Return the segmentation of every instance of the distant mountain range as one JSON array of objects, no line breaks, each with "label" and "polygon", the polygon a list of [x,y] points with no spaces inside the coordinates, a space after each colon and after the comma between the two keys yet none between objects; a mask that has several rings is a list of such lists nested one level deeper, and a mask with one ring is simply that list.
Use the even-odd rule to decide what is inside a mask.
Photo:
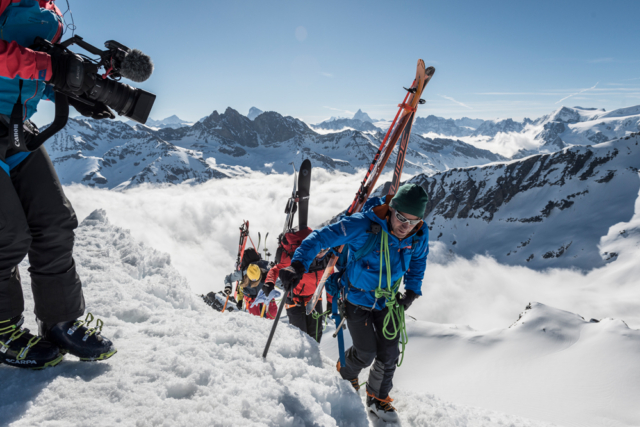
[{"label": "distant mountain range", "polygon": [[[431,115],[427,117],[417,117],[413,126],[413,133],[431,137],[444,138],[459,138],[468,143],[513,158],[519,158],[540,153],[551,153],[568,146],[595,144],[624,136],[640,130],[640,105],[607,112],[603,109],[576,107],[562,107],[549,114],[534,120],[526,118],[521,121],[510,119],[486,120],[465,118],[459,119],[447,119]],[[387,122],[365,122],[354,118],[327,121],[311,126],[318,131],[340,131],[346,129],[354,129],[364,131],[372,131],[372,125],[386,131]]]},{"label": "distant mountain range", "polygon": [[[271,172],[289,172],[291,161],[299,165],[304,158],[312,159],[314,167],[351,172],[368,166],[379,146],[384,135],[381,131],[366,132],[351,130],[321,134],[314,131],[302,121],[273,112],[264,112],[251,120],[229,107],[222,115],[216,112],[190,126],[157,129],[142,125],[130,126],[122,122],[70,119],[68,125],[48,142],[48,150],[63,184],[77,183],[108,188],[125,188],[145,182],[158,183],[204,182],[210,179],[238,176],[252,171]],[[454,167],[482,164],[503,159],[498,155],[457,140],[444,140],[413,135],[407,152],[405,170],[415,173],[422,172],[432,173]]]},{"label": "distant mountain range", "polygon": [[[128,124],[118,121],[98,121],[87,119],[70,119],[66,128],[51,139],[47,146],[64,184],[77,183],[109,188],[124,188],[146,182],[159,183],[204,182],[208,180],[242,175],[252,171],[271,173],[289,172],[289,162],[298,164],[305,158],[311,159],[315,167],[350,172],[368,166],[384,135],[383,123],[339,118],[311,126],[293,117],[285,117],[275,112],[265,112],[253,107],[247,117],[230,108],[221,114],[216,111],[194,123],[172,116],[162,120],[149,120],[148,125]],[[543,153],[552,153],[569,146],[580,145],[586,146],[624,136],[640,129],[640,105],[610,112],[596,109],[562,107],[550,114],[534,120],[515,120],[445,119],[434,116],[416,119],[406,159],[405,170],[410,173],[432,174],[454,168],[480,165],[507,160],[495,147],[510,146],[510,138],[515,141],[510,149],[511,158],[516,159]],[[367,114],[358,109],[355,116],[370,118]]]}]

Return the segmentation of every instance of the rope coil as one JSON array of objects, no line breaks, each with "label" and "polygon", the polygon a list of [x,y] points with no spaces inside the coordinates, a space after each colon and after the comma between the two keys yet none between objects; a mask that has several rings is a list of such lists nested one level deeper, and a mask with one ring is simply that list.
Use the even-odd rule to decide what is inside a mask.
[{"label": "rope coil", "polygon": [[[388,243],[388,234],[382,230],[380,249],[380,270],[379,283],[378,287],[375,291],[375,299],[386,298],[385,306],[388,308],[388,312],[384,319],[382,332],[385,339],[390,340],[394,340],[400,333],[399,343],[401,346],[401,357],[397,366],[400,367],[403,362],[405,349],[408,339],[405,320],[404,306],[398,303],[396,298],[402,277],[400,277],[392,287],[391,282],[391,276],[390,259]],[[387,265],[386,274],[386,288],[382,288],[382,275],[383,263]],[[391,323],[391,332],[388,328]]]}]

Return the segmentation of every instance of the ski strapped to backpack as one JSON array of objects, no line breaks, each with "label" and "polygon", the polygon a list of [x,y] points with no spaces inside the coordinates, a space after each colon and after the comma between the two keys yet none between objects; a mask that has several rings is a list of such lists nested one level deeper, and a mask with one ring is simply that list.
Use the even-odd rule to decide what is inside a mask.
[{"label": "ski strapped to backpack", "polygon": [[[287,214],[284,229],[279,238],[279,247],[276,252],[275,261],[275,265],[279,264],[281,259],[282,251],[286,251],[282,246],[282,240],[288,232],[292,231],[293,223],[293,217],[300,204],[299,215],[298,219],[299,221],[298,229],[301,230],[307,227],[308,204],[309,202],[312,165],[310,159],[306,159],[301,163],[300,172],[296,180],[294,164],[294,186],[292,196],[288,201],[285,211]],[[263,358],[266,358],[276,328],[282,311],[290,295],[294,295],[292,290],[283,296],[266,345],[263,354]]]},{"label": "ski strapped to backpack", "polygon": [[[403,102],[399,105],[399,109],[373,160],[346,215],[351,215],[360,211],[368,198],[393,151],[396,144],[402,135],[408,123],[414,119],[416,110],[419,103],[421,94],[435,72],[435,67],[425,68],[424,61],[419,60],[417,66],[416,77],[411,87],[409,88]],[[325,284],[337,262],[339,254],[342,253],[344,245],[336,251],[338,255],[333,254],[319,284],[313,296],[307,304],[305,313],[310,314],[314,309],[324,288]],[[400,178],[401,168],[399,173],[394,175],[392,186],[397,188]],[[404,162],[404,155],[398,161]],[[408,142],[409,135],[405,138]]]},{"label": "ski strapped to backpack", "polygon": [[[249,233],[249,221],[244,221],[240,229],[240,238],[239,242],[238,253],[236,263],[236,270],[240,270],[244,253],[244,251]],[[226,298],[225,304],[222,310],[223,314],[225,312],[230,295],[229,293]],[[234,297],[237,297],[238,287],[238,282],[236,282],[236,292]]]}]

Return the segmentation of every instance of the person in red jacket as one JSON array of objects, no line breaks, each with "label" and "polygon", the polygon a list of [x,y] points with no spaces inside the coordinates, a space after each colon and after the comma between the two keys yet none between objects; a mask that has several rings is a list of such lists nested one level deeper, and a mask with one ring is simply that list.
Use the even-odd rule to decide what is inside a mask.
[{"label": "person in red jacket", "polygon": [[[305,332],[319,343],[322,335],[324,316],[318,316],[322,311],[322,299],[318,300],[314,312],[308,315],[306,313],[306,305],[314,293],[323,275],[328,259],[324,256],[327,251],[322,251],[317,255],[316,260],[310,267],[309,272],[305,273],[299,283],[293,290],[286,306],[289,323]],[[289,266],[294,253],[301,243],[314,230],[307,228],[298,231],[296,227],[282,236],[276,255],[276,264],[269,272],[265,281],[266,285],[264,291],[267,296],[273,290],[280,270]],[[329,304],[333,299],[328,295]]]}]

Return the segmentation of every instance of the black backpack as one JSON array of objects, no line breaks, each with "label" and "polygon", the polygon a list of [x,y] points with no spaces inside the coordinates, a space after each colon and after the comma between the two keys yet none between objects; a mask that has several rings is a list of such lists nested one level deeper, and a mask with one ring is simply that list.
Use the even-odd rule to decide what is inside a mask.
[{"label": "black backpack", "polygon": [[255,263],[261,260],[261,256],[260,255],[256,250],[255,248],[247,248],[249,249],[245,249],[240,267],[241,271],[242,271],[246,270],[249,265],[253,263]]}]

